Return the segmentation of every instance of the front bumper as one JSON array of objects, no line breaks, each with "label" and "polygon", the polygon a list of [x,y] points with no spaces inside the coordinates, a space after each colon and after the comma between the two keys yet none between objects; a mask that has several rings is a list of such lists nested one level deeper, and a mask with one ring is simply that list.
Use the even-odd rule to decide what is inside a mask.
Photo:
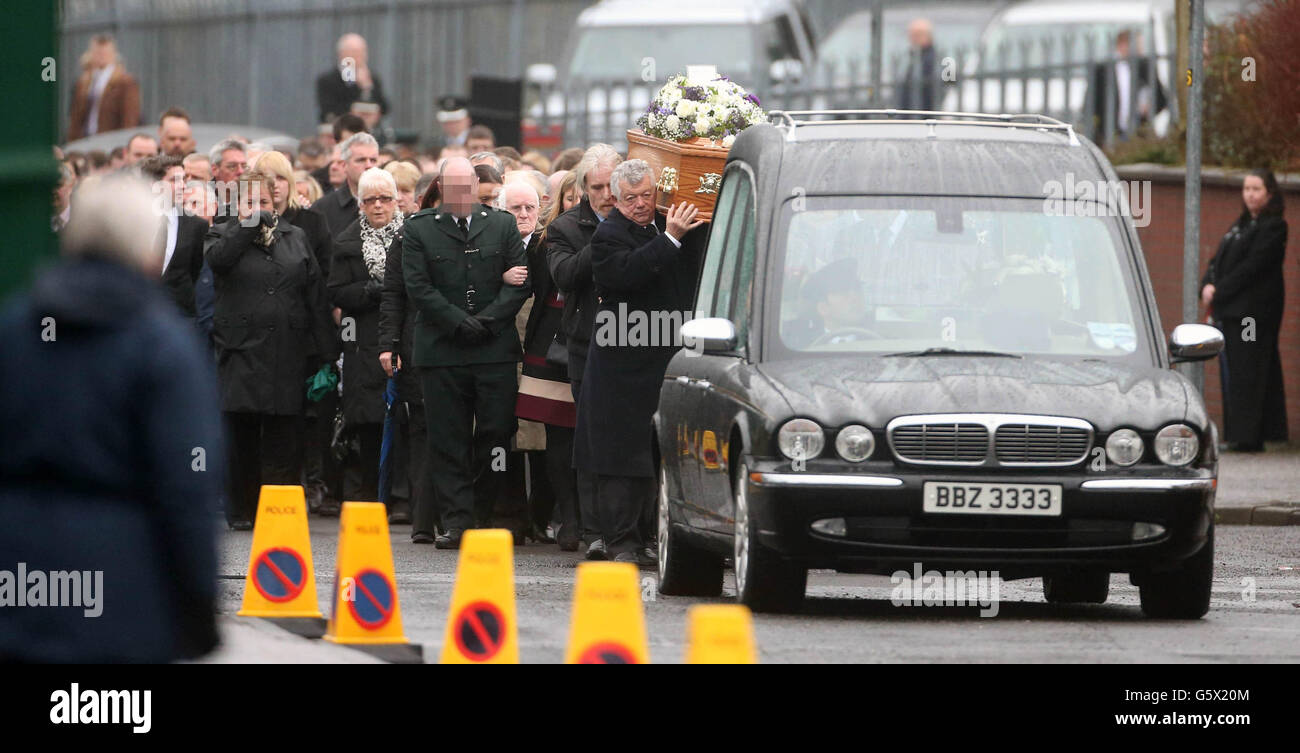
[{"label": "front bumper", "polygon": [[[1025,472],[900,467],[888,462],[854,466],[809,464],[806,470],[794,473],[786,461],[750,460],[747,493],[751,518],[758,527],[761,545],[786,558],[809,567],[861,572],[887,571],[919,562],[932,567],[1000,569],[1004,578],[1027,577],[1094,567],[1121,573],[1170,570],[1202,548],[1213,517],[1216,477],[1213,469],[1136,468],[1120,473],[1088,473],[1080,469]],[[926,481],[1002,482],[1020,484],[1056,484],[1062,486],[1062,514],[1050,517],[922,512],[922,488]]]}]

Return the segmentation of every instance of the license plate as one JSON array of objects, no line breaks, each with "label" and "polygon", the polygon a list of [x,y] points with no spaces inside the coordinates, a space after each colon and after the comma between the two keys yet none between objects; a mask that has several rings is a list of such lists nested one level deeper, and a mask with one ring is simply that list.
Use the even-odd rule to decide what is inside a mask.
[{"label": "license plate", "polygon": [[1061,485],[1047,485],[962,482],[925,482],[923,488],[923,511],[929,513],[958,513],[1039,516],[1061,516]]}]

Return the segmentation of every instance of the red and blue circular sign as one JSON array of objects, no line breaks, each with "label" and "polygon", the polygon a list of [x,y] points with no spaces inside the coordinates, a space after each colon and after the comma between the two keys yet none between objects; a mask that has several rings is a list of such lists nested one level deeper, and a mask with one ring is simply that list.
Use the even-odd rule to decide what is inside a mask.
[{"label": "red and blue circular sign", "polygon": [[589,647],[580,654],[577,663],[582,664],[635,664],[639,663],[631,651],[624,646],[616,643],[605,642],[595,644]]},{"label": "red and blue circular sign", "polygon": [[459,612],[454,623],[453,636],[459,650],[465,657],[475,661],[487,661],[499,653],[503,645],[506,628],[506,620],[500,609],[490,602],[478,601],[468,605]]},{"label": "red and blue circular sign", "polygon": [[387,576],[377,570],[367,569],[359,572],[354,578],[354,589],[353,598],[348,601],[348,607],[353,617],[360,626],[369,630],[376,630],[387,624],[391,619],[395,610],[396,590],[393,584]]},{"label": "red and blue circular sign", "polygon": [[253,561],[253,585],[260,595],[271,602],[280,603],[291,601],[302,592],[306,584],[306,567],[303,559],[294,549],[279,547],[265,550]]}]

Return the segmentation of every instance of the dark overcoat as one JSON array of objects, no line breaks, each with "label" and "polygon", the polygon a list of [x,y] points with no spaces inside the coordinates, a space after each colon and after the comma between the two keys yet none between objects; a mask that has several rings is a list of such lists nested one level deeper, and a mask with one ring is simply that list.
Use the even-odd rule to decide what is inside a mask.
[{"label": "dark overcoat", "polygon": [[380,300],[381,283],[366,288],[371,279],[362,252],[359,219],[337,236],[334,243],[334,254],[328,284],[329,296],[334,305],[342,309],[344,320],[342,348],[343,355],[342,404],[345,420],[349,425],[382,423],[386,412],[384,397],[387,376],[378,360],[381,351],[379,338]]},{"label": "dark overcoat", "polygon": [[30,293],[14,294],[0,314],[0,413],[0,568],[16,575],[18,562],[29,572],[100,572],[101,584],[82,582],[81,598],[89,585],[101,612],[89,617],[83,607],[0,607],[0,659],[42,663],[162,662],[204,654],[216,645],[217,555],[215,525],[223,476],[223,444],[211,358],[155,281],[113,262],[84,258],[61,262],[39,275]]},{"label": "dark overcoat", "polygon": [[324,280],[302,230],[282,219],[276,227],[274,241],[267,250],[254,243],[260,227],[243,227],[236,218],[210,230],[204,252],[214,278],[213,337],[218,356],[218,369],[222,411],[294,416],[302,411],[308,376],[338,355],[334,345],[334,327],[327,301]]},{"label": "dark overcoat", "polygon": [[592,268],[599,302],[579,402],[574,448],[575,468],[602,475],[650,477],[654,475],[651,441],[652,416],[657,409],[662,382],[668,363],[680,346],[659,341],[658,334],[650,344],[633,343],[636,319],[646,322],[639,332],[650,335],[655,312],[679,312],[676,321],[683,321],[691,308],[707,225],[688,233],[680,250],[656,226],[638,227],[615,209],[596,230],[591,241]]},{"label": "dark overcoat", "polygon": [[596,302],[592,271],[590,241],[601,220],[584,197],[577,206],[555,218],[547,228],[547,266],[553,280],[564,297],[561,330],[570,353],[571,363],[584,363],[591,334]]},{"label": "dark overcoat", "polygon": [[378,335],[380,352],[391,352],[395,358],[400,358],[401,369],[396,376],[396,384],[399,400],[418,405],[423,403],[421,386],[417,370],[412,359],[416,315],[406,292],[403,270],[403,259],[404,247],[403,234],[399,232],[388,250],[383,288],[381,296]]}]

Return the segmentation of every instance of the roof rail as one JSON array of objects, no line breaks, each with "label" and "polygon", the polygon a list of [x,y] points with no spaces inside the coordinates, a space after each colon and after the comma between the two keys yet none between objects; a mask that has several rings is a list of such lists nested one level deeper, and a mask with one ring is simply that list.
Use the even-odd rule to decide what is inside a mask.
[{"label": "roof rail", "polygon": [[[1065,133],[1071,146],[1081,145],[1071,124],[1041,114],[997,114],[944,111],[883,109],[865,109],[861,110],[773,110],[768,113],[770,123],[787,131],[787,140],[793,140],[796,130],[801,127],[824,125],[865,124],[882,124],[905,120],[912,123],[927,124],[931,139],[935,136],[934,128],[936,124],[992,126],[1058,131]],[[829,116],[833,117],[854,116],[848,119],[808,119],[808,116]]]}]

